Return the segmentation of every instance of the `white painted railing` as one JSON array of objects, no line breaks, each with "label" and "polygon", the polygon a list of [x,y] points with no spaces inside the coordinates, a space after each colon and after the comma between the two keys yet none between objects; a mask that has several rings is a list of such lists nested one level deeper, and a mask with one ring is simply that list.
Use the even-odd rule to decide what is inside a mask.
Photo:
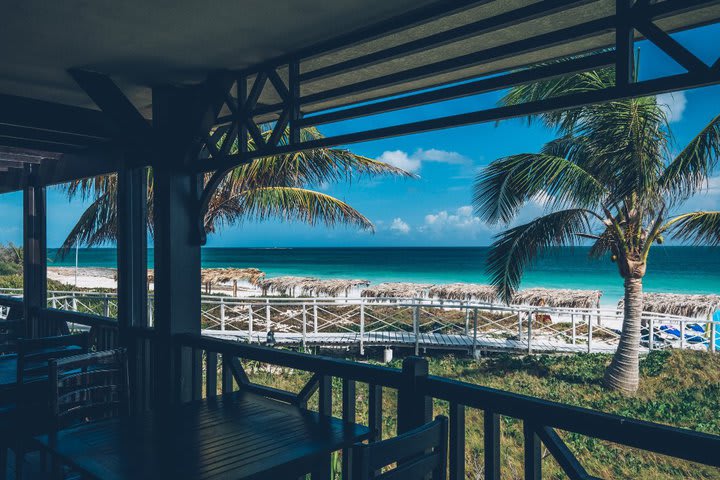
[{"label": "white painted railing", "polygon": [[[303,346],[329,346],[358,348],[362,352],[370,346],[400,346],[413,348],[417,352],[423,349],[452,349],[477,353],[483,351],[563,352],[611,352],[616,349],[622,324],[622,311],[606,308],[590,309],[543,307],[405,298],[239,298],[203,295],[202,300],[202,321],[204,334],[257,343],[267,343],[268,333],[272,332],[277,343]],[[720,324],[707,320],[644,312],[641,344],[643,349],[686,348],[713,351],[720,349]],[[115,315],[117,302],[115,293],[58,291],[49,291],[48,306],[52,308],[90,313],[111,317]],[[17,290],[0,289],[0,294],[17,295],[23,293]],[[151,320],[153,312],[151,295],[148,308]]]}]

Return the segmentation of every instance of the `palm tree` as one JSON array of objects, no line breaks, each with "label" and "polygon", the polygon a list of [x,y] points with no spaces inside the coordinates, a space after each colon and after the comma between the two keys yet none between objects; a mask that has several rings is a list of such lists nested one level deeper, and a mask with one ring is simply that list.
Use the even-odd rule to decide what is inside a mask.
[{"label": "palm tree", "polygon": [[[358,211],[339,199],[309,188],[333,182],[349,181],[356,177],[388,174],[408,177],[412,175],[396,167],[340,149],[319,148],[291,154],[261,158],[232,170],[224,179],[211,199],[204,223],[206,232],[213,232],[223,225],[250,219],[261,220],[274,217],[284,220],[298,220],[313,225],[320,223],[330,226],[345,224],[373,231],[373,224]],[[117,192],[117,176],[107,175],[72,182],[65,187],[69,199],[78,196],[93,199],[63,243],[58,254],[63,255],[76,244],[92,246],[115,241],[117,233],[116,202]],[[152,171],[148,168],[148,228],[152,231],[153,180]],[[318,130],[311,128],[301,131],[302,141],[323,138]],[[269,138],[272,129],[265,127],[262,134]],[[229,153],[238,151],[236,143]],[[254,145],[250,140],[248,148],[253,151]]]},{"label": "palm tree", "polygon": [[[706,188],[720,157],[720,116],[716,117],[675,156],[670,154],[673,145],[665,108],[654,96],[581,107],[569,111],[545,113],[529,120],[539,120],[557,132],[557,138],[544,145],[540,153],[525,153],[497,159],[481,171],[476,180],[473,203],[479,216],[491,223],[509,225],[529,201],[545,204],[546,213],[527,223],[510,228],[496,236],[488,256],[488,273],[504,300],[509,302],[520,283],[525,268],[550,247],[570,245],[582,240],[591,242],[590,255],[595,258],[610,255],[624,281],[624,318],[619,346],[603,380],[608,387],[625,392],[634,392],[638,386],[639,345],[641,336],[642,288],[652,244],[662,244],[665,237],[698,244],[720,245],[720,211],[681,212],[682,203]],[[608,87],[614,85],[614,71],[605,69],[513,88],[500,102],[509,105]]]}]

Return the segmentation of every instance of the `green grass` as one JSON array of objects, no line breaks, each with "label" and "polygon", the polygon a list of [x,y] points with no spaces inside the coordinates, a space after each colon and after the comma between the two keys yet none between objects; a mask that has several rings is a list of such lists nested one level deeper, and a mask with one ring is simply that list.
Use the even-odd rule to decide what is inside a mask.
[{"label": "green grass", "polygon": [[[502,355],[482,359],[478,361],[450,356],[430,358],[430,373],[463,381],[635,418],[716,434],[720,434],[720,417],[718,412],[720,393],[720,355],[689,351],[656,351],[643,359],[641,365],[642,384],[636,395],[627,397],[608,391],[601,386],[602,373],[611,357],[602,354],[563,356],[520,356]],[[620,446],[580,435],[559,432],[590,474],[603,478],[680,478],[695,479],[720,478],[720,470]],[[502,438],[503,478],[522,478],[523,469],[522,450],[523,444],[522,423],[514,419],[502,417]],[[469,480],[483,478],[482,411],[468,409],[466,415],[466,462]],[[249,362],[246,366],[253,381],[297,392],[310,375],[296,370],[265,367]],[[396,393],[387,389],[384,398],[384,436],[392,436],[395,431]],[[544,478],[559,479],[566,478],[550,455],[544,452]],[[365,423],[367,416],[366,389],[358,384],[358,421]],[[334,386],[334,414],[341,415],[340,380]],[[447,403],[436,401],[434,414],[447,413]],[[397,359],[391,366],[400,367],[401,361]]]}]

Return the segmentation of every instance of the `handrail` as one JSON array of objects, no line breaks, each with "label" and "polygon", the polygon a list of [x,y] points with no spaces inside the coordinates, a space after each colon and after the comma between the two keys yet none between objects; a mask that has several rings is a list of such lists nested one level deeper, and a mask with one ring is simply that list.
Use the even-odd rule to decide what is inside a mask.
[{"label": "handrail", "polygon": [[428,376],[424,385],[426,394],[434,398],[458,403],[475,408],[492,411],[499,414],[596,438],[665,455],[714,466],[720,466],[720,436],[718,436],[602,412],[481,386],[437,376]]},{"label": "handrail", "polygon": [[48,308],[39,310],[41,318],[49,320],[69,322],[94,327],[98,327],[117,328],[119,322],[102,316],[85,313]]},{"label": "handrail", "polygon": [[394,388],[399,388],[402,382],[402,377],[399,370],[388,367],[379,366],[319,355],[309,355],[297,352],[249,344],[192,334],[179,334],[174,337],[178,343],[186,347],[203,349],[222,354],[229,354],[251,360],[270,363],[280,366],[321,373],[327,375],[340,377],[363,382],[375,383]]}]

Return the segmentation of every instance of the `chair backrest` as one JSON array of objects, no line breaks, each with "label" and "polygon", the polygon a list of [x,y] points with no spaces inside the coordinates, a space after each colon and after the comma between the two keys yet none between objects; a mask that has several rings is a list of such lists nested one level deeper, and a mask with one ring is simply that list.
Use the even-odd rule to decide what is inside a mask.
[{"label": "chair backrest", "polygon": [[24,320],[10,320],[6,319],[4,320],[0,320],[0,354],[13,353],[17,352],[17,345],[19,338],[23,337],[25,326]]},{"label": "chair backrest", "polygon": [[30,339],[17,339],[17,381],[21,395],[25,385],[36,380],[41,380],[47,377],[48,361],[54,358],[61,358],[85,353],[89,351],[90,340],[88,332],[78,334]]},{"label": "chair backrest", "polygon": [[[357,480],[379,479],[386,480],[413,480],[429,478],[436,480],[445,480],[447,476],[448,419],[443,416],[438,416],[434,421],[395,437],[387,440],[366,444],[359,443],[353,446],[353,477]],[[398,463],[395,468],[383,473],[378,473],[383,468],[394,463]]]},{"label": "chair backrest", "polygon": [[50,411],[52,428],[59,429],[98,420],[129,415],[129,389],[127,351],[123,348],[49,360]]}]

